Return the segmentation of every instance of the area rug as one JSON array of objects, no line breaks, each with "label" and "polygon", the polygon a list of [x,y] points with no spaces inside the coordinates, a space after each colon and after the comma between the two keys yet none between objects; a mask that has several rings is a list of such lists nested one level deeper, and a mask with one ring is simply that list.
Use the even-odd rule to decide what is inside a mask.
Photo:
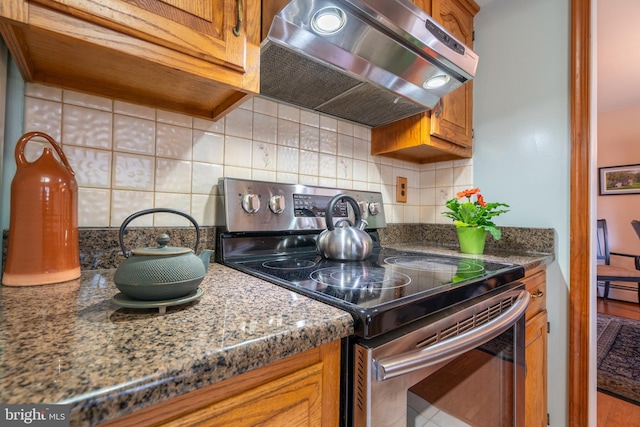
[{"label": "area rug", "polygon": [[640,406],[640,321],[622,318],[609,315],[597,314],[597,386],[599,391]]}]

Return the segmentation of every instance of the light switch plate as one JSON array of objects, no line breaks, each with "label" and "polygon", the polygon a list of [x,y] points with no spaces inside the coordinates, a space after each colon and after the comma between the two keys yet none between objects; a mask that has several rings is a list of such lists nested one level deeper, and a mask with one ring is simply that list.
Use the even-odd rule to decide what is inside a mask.
[{"label": "light switch plate", "polygon": [[396,183],[396,201],[402,203],[407,203],[408,181],[407,177],[402,177],[398,176]]}]

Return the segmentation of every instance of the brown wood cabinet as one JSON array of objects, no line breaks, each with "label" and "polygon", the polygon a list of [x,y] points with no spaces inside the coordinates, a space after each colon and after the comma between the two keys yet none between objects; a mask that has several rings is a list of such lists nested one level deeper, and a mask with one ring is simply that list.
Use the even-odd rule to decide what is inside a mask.
[{"label": "brown wood cabinet", "polygon": [[123,100],[202,117],[217,119],[259,91],[260,0],[254,0],[25,0],[3,0],[0,4],[0,31],[25,80]]},{"label": "brown wood cabinet", "polygon": [[245,373],[130,414],[105,423],[100,426],[194,426],[274,426],[293,425],[333,427],[339,425],[339,413],[340,339],[317,348],[295,355],[259,369]]},{"label": "brown wood cabinet", "polygon": [[[434,110],[404,119],[372,130],[372,154],[381,155],[419,163],[426,163],[464,158],[470,158],[472,154],[472,132],[473,81],[467,83],[455,91],[443,97]],[[423,9],[469,47],[473,47],[473,18],[480,8],[474,0],[414,0],[415,4]]]},{"label": "brown wood cabinet", "polygon": [[546,267],[542,266],[526,272],[524,280],[527,291],[531,294],[531,300],[526,312],[526,328],[525,335],[526,347],[525,352],[526,368],[525,391],[525,427],[542,427],[547,426],[547,348],[548,316],[546,308]]}]

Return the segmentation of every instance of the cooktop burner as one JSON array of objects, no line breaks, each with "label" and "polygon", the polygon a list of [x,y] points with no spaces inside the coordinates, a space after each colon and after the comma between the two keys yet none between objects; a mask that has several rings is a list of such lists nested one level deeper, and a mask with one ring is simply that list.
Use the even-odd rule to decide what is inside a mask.
[{"label": "cooktop burner", "polygon": [[319,283],[324,285],[342,288],[356,289],[363,288],[374,288],[381,289],[402,287],[407,285],[411,282],[411,278],[405,274],[389,271],[382,267],[370,267],[345,264],[337,267],[328,267],[313,271],[310,275],[310,278]]},{"label": "cooktop burner", "polygon": [[[272,254],[261,257],[240,257],[224,262],[230,266],[351,312],[356,320],[356,332],[363,337],[372,337],[455,304],[477,296],[523,277],[523,267],[487,261],[479,258],[468,258],[404,251],[377,246],[369,258],[363,261],[343,262],[325,259],[312,250],[285,254]],[[268,239],[260,244],[270,247]]]},{"label": "cooktop burner", "polygon": [[[382,334],[516,281],[525,276],[522,266],[492,262],[479,258],[467,258],[398,250],[381,247],[377,230],[387,227],[382,193],[355,189],[350,190],[294,184],[223,178],[219,183],[224,202],[225,231],[218,236],[216,256],[226,265],[347,311],[354,317],[355,333],[361,337],[369,338]],[[374,244],[372,254],[365,260],[344,262],[325,259],[316,252],[316,239],[327,227],[326,218],[333,219],[333,227],[339,227],[347,220],[354,221],[359,215],[367,222],[366,229]],[[333,204],[331,200],[340,195],[347,195],[357,203],[340,202]]]}]

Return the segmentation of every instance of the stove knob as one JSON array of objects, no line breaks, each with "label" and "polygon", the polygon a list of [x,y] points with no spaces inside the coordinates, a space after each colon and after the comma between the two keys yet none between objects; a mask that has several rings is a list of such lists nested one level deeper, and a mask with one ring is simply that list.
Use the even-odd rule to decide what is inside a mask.
[{"label": "stove knob", "polygon": [[279,214],[283,212],[285,208],[285,197],[282,195],[275,195],[270,198],[269,203],[269,207],[271,211],[275,214]]},{"label": "stove knob", "polygon": [[375,216],[379,214],[380,212],[380,203],[378,202],[371,202],[373,203],[369,203],[368,209],[370,214],[373,216]]},{"label": "stove knob", "polygon": [[362,214],[362,218],[366,220],[368,216],[369,212],[368,206],[368,202],[366,201],[359,201],[358,203],[360,210]]},{"label": "stove knob", "polygon": [[243,196],[242,203],[242,207],[246,213],[253,213],[257,212],[260,208],[260,202],[259,198],[257,194],[247,194]]}]

